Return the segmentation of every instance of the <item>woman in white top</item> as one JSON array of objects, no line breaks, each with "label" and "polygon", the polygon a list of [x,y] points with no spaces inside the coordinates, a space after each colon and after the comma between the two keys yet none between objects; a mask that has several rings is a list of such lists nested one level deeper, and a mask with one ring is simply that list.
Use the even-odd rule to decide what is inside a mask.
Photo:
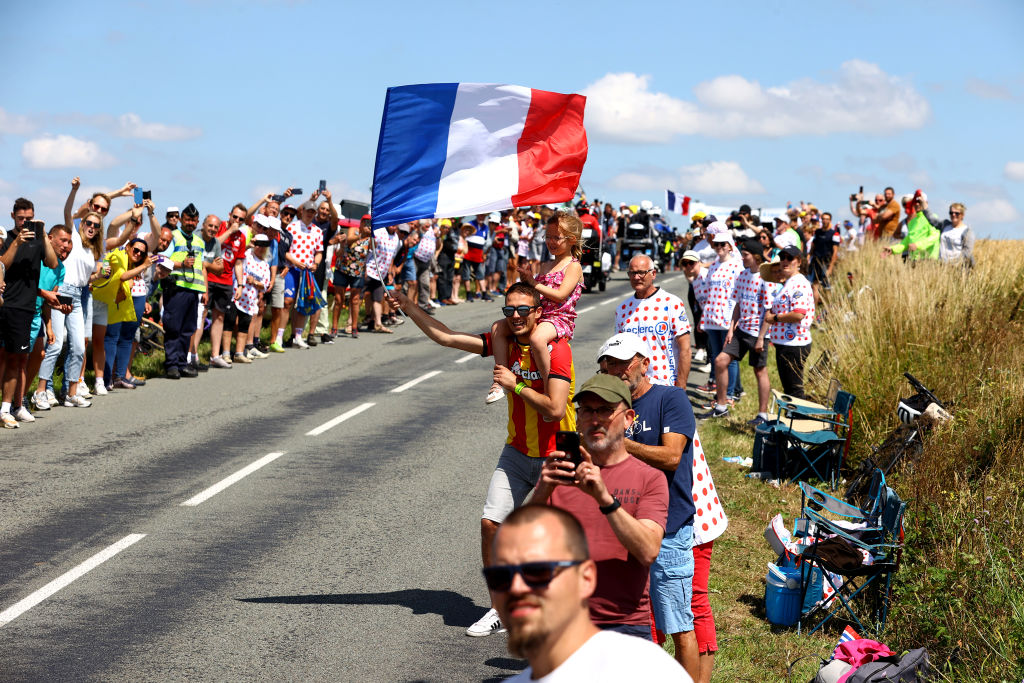
[{"label": "woman in white top", "polygon": [[966,208],[961,202],[951,204],[949,211],[949,219],[943,222],[941,228],[939,257],[942,262],[958,264],[973,267],[974,263],[973,252],[975,237],[971,227],[964,222]]}]

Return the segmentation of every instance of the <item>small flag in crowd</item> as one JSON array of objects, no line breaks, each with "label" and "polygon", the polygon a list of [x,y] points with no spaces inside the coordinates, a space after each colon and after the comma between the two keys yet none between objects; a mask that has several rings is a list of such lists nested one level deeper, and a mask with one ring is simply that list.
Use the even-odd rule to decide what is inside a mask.
[{"label": "small flag in crowd", "polygon": [[387,89],[374,173],[371,219],[374,227],[392,225],[416,219],[468,215],[537,204],[567,202],[574,197],[589,149],[583,123],[585,97],[577,94],[561,94],[512,85],[456,83],[399,86]]},{"label": "small flag in crowd", "polygon": [[666,190],[666,204],[668,212],[677,212],[684,216],[689,214],[689,204],[692,199],[688,196],[679,195],[670,190]]}]

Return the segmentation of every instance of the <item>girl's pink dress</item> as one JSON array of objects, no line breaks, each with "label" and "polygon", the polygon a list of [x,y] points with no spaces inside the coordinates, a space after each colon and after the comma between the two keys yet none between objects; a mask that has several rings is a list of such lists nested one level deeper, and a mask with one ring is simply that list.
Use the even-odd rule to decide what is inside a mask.
[{"label": "girl's pink dress", "polygon": [[[566,300],[560,303],[541,297],[542,312],[540,321],[552,324],[555,328],[558,338],[569,340],[573,338],[576,316],[576,304],[580,298],[583,290],[582,281],[580,281]],[[565,269],[557,271],[553,271],[536,278],[537,284],[543,284],[557,289],[564,281]],[[572,262],[579,262],[574,258]]]}]

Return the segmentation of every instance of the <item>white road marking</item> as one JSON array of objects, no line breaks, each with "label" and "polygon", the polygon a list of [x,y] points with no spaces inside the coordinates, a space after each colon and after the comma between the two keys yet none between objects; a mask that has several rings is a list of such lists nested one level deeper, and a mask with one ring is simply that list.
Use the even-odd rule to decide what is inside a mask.
[{"label": "white road marking", "polygon": [[325,432],[352,417],[353,417],[376,405],[372,402],[368,402],[354,408],[334,418],[314,429],[306,433],[307,436],[316,436]]},{"label": "white road marking", "polygon": [[615,303],[619,300],[616,299],[608,299],[598,304],[599,306],[603,306]]},{"label": "white road marking", "polygon": [[0,613],[0,628],[49,597],[109,559],[144,538],[146,534],[131,534],[101,551],[67,572]]},{"label": "white road marking", "polygon": [[420,383],[437,375],[441,374],[441,370],[436,370],[427,373],[419,377],[397,387],[391,390],[391,393],[400,393]]},{"label": "white road marking", "polygon": [[595,309],[597,307],[595,306],[590,306],[583,309],[577,311],[577,314],[580,314],[588,312]]},{"label": "white road marking", "polygon": [[202,492],[180,504],[182,506],[196,506],[266,465],[285,454],[282,452],[273,452],[263,457],[217,483]]},{"label": "white road marking", "polygon": [[464,363],[469,361],[475,358],[480,358],[482,355],[475,353],[468,353],[463,357],[455,361],[455,363]]}]

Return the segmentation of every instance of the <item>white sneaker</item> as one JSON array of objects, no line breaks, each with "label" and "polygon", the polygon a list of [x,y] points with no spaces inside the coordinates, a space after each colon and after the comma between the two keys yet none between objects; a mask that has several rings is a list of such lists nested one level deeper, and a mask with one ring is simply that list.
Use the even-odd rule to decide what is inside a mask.
[{"label": "white sneaker", "polygon": [[306,349],[310,348],[304,339],[300,336],[295,336],[293,340],[293,344],[300,349]]},{"label": "white sneaker", "polygon": [[78,384],[78,391],[76,395],[86,399],[92,398],[93,396],[85,382],[82,379]]},{"label": "white sneaker", "polygon": [[491,607],[486,614],[473,624],[466,630],[466,635],[473,637],[482,637],[497,633],[502,633],[506,631],[501,622],[498,614],[496,610]]},{"label": "white sneaker", "polygon": [[485,401],[486,404],[491,404],[505,398],[505,393],[504,389],[500,388],[492,389],[487,395]]},{"label": "white sneaker", "polygon": [[707,362],[707,355],[706,351],[702,348],[695,350],[693,357],[693,361],[697,364],[702,365]]},{"label": "white sneaker", "polygon": [[91,402],[87,401],[80,393],[75,395],[70,395],[66,396],[62,406],[67,407],[79,407],[86,408],[91,406]]},{"label": "white sneaker", "polygon": [[17,420],[8,412],[0,413],[0,423],[2,423],[3,428],[10,429],[15,429],[19,427]]},{"label": "white sneaker", "polygon": [[33,393],[30,400],[32,405],[36,410],[44,411],[50,410],[51,406],[45,391]]},{"label": "white sneaker", "polygon": [[109,394],[109,392],[102,381],[95,382],[93,393],[96,396],[104,396]]},{"label": "white sneaker", "polygon": [[46,388],[46,397],[48,402],[51,407],[59,405],[59,403],[52,389]]},{"label": "white sneaker", "polygon": [[264,359],[268,357],[268,354],[262,352],[254,346],[247,354],[250,359]]},{"label": "white sneaker", "polygon": [[34,422],[35,418],[25,406],[23,404],[13,411],[12,416],[19,422]]},{"label": "white sneaker", "polygon": [[216,368],[229,369],[232,367],[230,363],[221,356],[215,356],[210,359],[210,366]]}]

